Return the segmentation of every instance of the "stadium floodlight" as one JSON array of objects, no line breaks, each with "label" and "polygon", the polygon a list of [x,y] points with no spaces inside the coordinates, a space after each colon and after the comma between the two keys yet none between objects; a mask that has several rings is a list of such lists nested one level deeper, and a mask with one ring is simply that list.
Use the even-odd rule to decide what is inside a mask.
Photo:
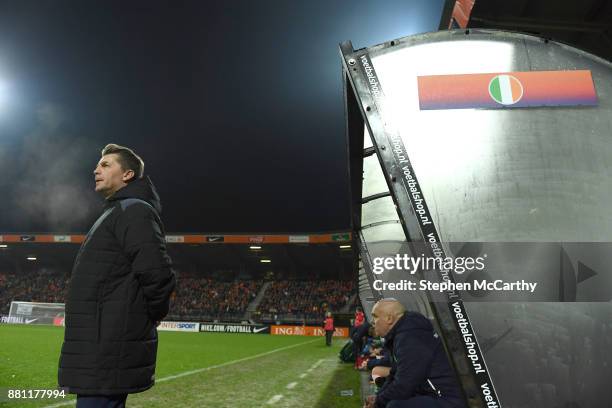
[{"label": "stadium floodlight", "polygon": [[254,250],[259,250],[263,248],[260,246],[250,246],[249,249]]},{"label": "stadium floodlight", "polygon": [[342,249],[350,249],[351,247],[351,245],[340,245],[339,248]]},{"label": "stadium floodlight", "polygon": [[27,259],[29,261],[36,261],[37,259],[37,257],[33,256],[28,256]]},{"label": "stadium floodlight", "polygon": [[267,259],[261,259],[260,262],[263,263],[271,263],[271,260]]}]

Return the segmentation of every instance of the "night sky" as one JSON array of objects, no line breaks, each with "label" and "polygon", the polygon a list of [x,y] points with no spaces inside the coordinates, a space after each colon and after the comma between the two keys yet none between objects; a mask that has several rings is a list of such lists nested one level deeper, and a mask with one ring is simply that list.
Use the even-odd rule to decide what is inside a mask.
[{"label": "night sky", "polygon": [[145,172],[150,175],[162,198],[164,223],[168,232],[325,232],[350,228],[344,109],[338,43],[350,39],[356,49],[409,35],[438,29],[443,0],[363,1],[263,1],[173,2],[0,1],[0,193],[3,203],[0,215],[0,232],[86,232],[99,214],[104,201],[93,192],[93,171],[103,145],[115,142],[132,148],[145,160]]}]

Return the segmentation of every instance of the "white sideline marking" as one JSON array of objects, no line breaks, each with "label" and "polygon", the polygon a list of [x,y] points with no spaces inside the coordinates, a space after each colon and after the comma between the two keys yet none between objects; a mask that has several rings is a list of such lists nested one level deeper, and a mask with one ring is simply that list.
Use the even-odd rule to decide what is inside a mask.
[{"label": "white sideline marking", "polygon": [[277,402],[284,397],[283,396],[283,395],[278,394],[280,395],[274,395],[271,399],[267,401],[267,404],[271,405],[276,403]]},{"label": "white sideline marking", "polygon": [[293,383],[289,383],[286,387],[288,389],[292,389],[299,383],[297,382],[291,382]]},{"label": "white sideline marking", "polygon": [[302,379],[306,377],[307,375],[307,373],[304,373],[299,376],[301,379]]},{"label": "white sideline marking", "polygon": [[321,363],[325,361],[324,359],[321,359],[317,361],[311,368],[312,369],[316,369]]},{"label": "white sideline marking", "polygon": [[279,348],[255,355],[246,357],[240,359],[234,360],[216,365],[211,366],[189,371],[174,375],[165,377],[156,381],[156,383],[162,382],[198,373],[238,363],[261,357],[281,351],[297,347],[306,344],[314,342],[318,340],[312,340],[292,345]]},{"label": "white sideline marking", "polygon": [[307,370],[308,373],[312,372],[315,369],[323,362],[326,360],[322,359],[316,362],[308,369]]},{"label": "white sideline marking", "polygon": [[[169,376],[156,380],[156,383],[159,383],[206,371],[250,360],[272,354],[281,351],[293,348],[321,340],[315,339],[275,349],[262,353],[238,359],[215,365],[188,371],[174,375]],[[63,402],[43,407],[46,408],[53,408],[75,404],[76,404],[76,399]],[[277,397],[279,397],[275,402],[283,396],[275,395],[271,400]]]}]

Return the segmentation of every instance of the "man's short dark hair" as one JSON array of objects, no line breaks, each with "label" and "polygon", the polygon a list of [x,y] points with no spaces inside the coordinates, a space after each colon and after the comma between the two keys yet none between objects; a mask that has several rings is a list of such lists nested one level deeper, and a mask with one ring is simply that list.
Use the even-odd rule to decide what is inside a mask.
[{"label": "man's short dark hair", "polygon": [[110,154],[117,154],[119,163],[124,171],[130,170],[134,171],[135,177],[127,181],[130,182],[142,178],[144,173],[144,161],[132,149],[115,144],[108,144],[101,150],[101,155],[104,156]]}]

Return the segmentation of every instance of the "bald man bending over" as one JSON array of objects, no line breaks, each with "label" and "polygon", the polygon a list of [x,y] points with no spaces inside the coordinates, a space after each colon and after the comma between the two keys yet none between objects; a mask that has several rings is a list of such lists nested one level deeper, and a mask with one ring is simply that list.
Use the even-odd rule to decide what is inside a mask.
[{"label": "bald man bending over", "polygon": [[443,347],[429,320],[419,313],[406,311],[402,304],[394,299],[383,299],[376,303],[372,311],[372,315],[376,334],[385,338],[385,347],[391,351],[392,369],[383,386],[375,396],[370,396],[365,404],[365,408],[466,408],[463,396],[453,372],[449,364]]}]

